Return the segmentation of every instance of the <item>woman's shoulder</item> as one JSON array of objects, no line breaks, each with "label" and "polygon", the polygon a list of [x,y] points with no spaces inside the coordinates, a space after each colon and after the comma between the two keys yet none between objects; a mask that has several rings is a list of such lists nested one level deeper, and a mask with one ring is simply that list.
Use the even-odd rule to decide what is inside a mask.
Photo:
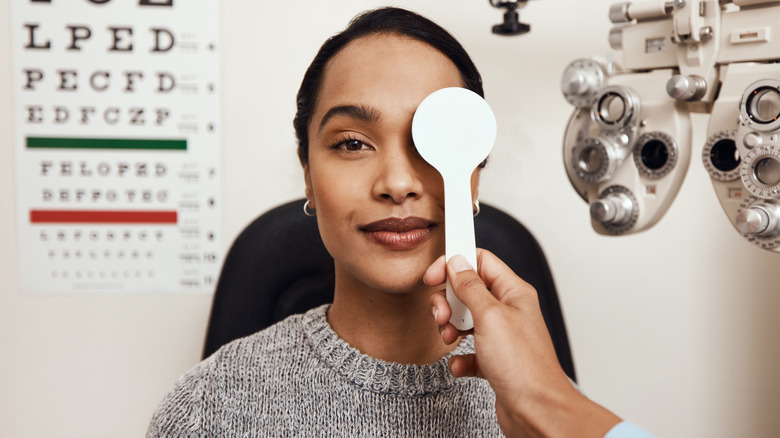
[{"label": "woman's shoulder", "polygon": [[243,374],[250,373],[257,377],[277,367],[287,367],[293,356],[301,355],[305,341],[305,316],[318,309],[314,309],[304,314],[292,315],[281,321],[251,335],[234,340],[222,346],[213,354],[196,365],[180,377],[176,385],[180,390],[188,390],[196,385],[201,386],[220,386],[227,379],[240,379]]},{"label": "woman's shoulder", "polygon": [[222,403],[238,403],[241,407],[254,400],[261,400],[269,387],[289,381],[298,371],[294,364],[306,363],[305,333],[305,315],[293,315],[259,332],[230,342],[183,374],[177,381],[156,410],[148,432],[148,436],[165,436],[176,435],[176,431],[195,430],[212,427],[219,422],[211,418],[221,411],[218,405]]},{"label": "woman's shoulder", "polygon": [[304,343],[305,333],[306,315],[319,309],[313,309],[305,314],[292,315],[256,333],[234,340],[218,349],[213,355],[205,360],[213,362],[212,366],[222,369],[263,364],[272,364],[284,359],[287,354],[299,351]]}]

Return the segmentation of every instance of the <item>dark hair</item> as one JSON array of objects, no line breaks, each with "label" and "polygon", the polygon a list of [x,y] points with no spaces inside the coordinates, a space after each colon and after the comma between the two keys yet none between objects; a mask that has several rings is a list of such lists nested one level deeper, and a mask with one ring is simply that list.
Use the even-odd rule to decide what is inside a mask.
[{"label": "dark hair", "polygon": [[484,97],[481,77],[476,67],[466,51],[456,39],[440,26],[428,19],[405,9],[386,7],[365,12],[355,17],[344,31],[331,37],[323,44],[306,71],[297,95],[297,111],[293,123],[298,141],[298,155],[302,164],[308,164],[308,128],[322,82],[323,74],[326,65],[331,58],[349,43],[361,37],[373,34],[396,34],[414,39],[427,44],[440,51],[454,63],[460,72],[464,87]]}]

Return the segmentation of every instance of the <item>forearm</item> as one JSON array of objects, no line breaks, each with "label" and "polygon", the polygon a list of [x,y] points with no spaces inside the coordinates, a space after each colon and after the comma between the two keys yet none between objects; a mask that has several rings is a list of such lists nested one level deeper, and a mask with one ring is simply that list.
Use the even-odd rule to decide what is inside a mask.
[{"label": "forearm", "polygon": [[497,407],[502,428],[507,437],[555,437],[602,438],[617,424],[621,422],[620,418],[608,410],[571,388],[571,391],[567,390],[540,393],[530,397],[519,398],[511,402],[514,406],[510,408],[497,401]]}]

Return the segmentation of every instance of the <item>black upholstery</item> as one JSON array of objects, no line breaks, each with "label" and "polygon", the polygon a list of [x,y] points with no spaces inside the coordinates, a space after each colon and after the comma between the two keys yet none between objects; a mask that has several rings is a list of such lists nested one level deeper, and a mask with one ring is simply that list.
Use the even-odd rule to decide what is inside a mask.
[{"label": "black upholstery", "polygon": [[[204,359],[224,344],[262,329],[289,316],[332,301],[334,285],[333,261],[321,241],[315,218],[304,216],[302,208],[304,200],[297,200],[275,208],[257,218],[236,238],[225,260],[215,294],[205,342]],[[508,214],[482,203],[480,214],[474,219],[477,247],[485,248],[494,253],[537,290],[542,311],[562,367],[570,378],[576,378],[566,331],[553,279],[542,250],[528,230]]]}]

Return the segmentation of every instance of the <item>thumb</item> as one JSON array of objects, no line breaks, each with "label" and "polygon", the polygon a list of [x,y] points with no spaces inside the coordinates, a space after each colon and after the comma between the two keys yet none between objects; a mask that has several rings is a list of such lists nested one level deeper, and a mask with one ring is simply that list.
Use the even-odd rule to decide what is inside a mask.
[{"label": "thumb", "polygon": [[495,299],[477,273],[464,256],[459,254],[450,258],[447,264],[447,277],[454,293],[461,302],[462,302],[471,310],[472,314],[478,314],[486,306],[492,304]]}]

